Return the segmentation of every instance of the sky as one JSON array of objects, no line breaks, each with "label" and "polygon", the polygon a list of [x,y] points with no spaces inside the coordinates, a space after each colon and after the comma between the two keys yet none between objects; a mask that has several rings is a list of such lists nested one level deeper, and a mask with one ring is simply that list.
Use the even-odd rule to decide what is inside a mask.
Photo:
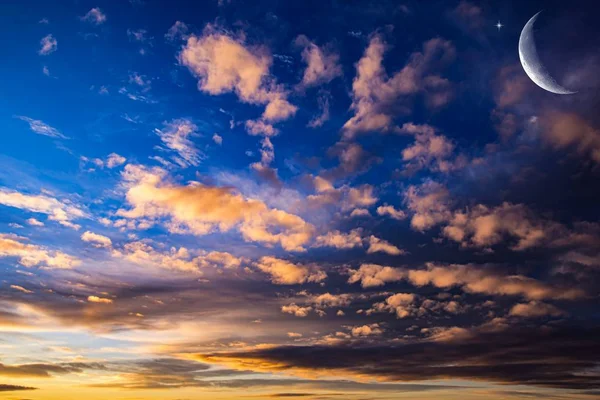
[{"label": "sky", "polygon": [[[25,1],[7,0],[0,3],[0,34],[3,51],[0,99],[0,398],[17,400],[96,399],[135,400],[253,399],[298,398],[310,400],[457,399],[592,399],[600,397],[600,209],[600,74],[598,5],[591,1],[389,1],[97,0]],[[575,94],[559,95],[540,88],[525,73],[518,54],[519,34],[529,19],[543,9],[533,30],[541,61],[557,82]]]}]

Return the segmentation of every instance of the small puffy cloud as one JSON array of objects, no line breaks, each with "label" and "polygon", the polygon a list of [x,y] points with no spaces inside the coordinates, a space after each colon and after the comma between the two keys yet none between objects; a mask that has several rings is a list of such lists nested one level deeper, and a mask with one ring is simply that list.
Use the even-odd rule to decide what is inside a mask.
[{"label": "small puffy cloud", "polygon": [[520,303],[513,306],[510,311],[508,315],[526,318],[536,318],[550,316],[554,317],[558,317],[566,315],[566,313],[553,305],[537,301],[532,301],[528,303]]},{"label": "small puffy cloud", "polygon": [[223,139],[221,136],[216,133],[214,133],[212,138],[213,142],[218,145],[222,145]]},{"label": "small puffy cloud", "polygon": [[308,282],[320,282],[326,279],[327,276],[325,272],[313,265],[309,265],[295,264],[289,261],[269,256],[266,256],[259,259],[255,264],[258,269],[271,276],[271,281],[276,284],[286,285],[301,284]]},{"label": "small puffy cloud", "polygon": [[81,261],[78,259],[62,252],[49,250],[41,246],[25,243],[23,238],[0,234],[0,257],[14,257],[18,259],[19,264],[28,267],[38,266],[50,269],[70,269],[80,265]]},{"label": "small puffy cloud", "polygon": [[180,21],[176,21],[169,29],[165,35],[165,38],[169,41],[173,41],[181,39],[187,39],[189,30],[189,27],[184,23]]},{"label": "small puffy cloud", "polygon": [[282,312],[294,315],[297,317],[307,317],[310,312],[311,310],[312,312],[312,307],[303,307],[298,305],[294,303],[290,303],[292,304],[282,306],[281,309]]},{"label": "small puffy cloud", "polygon": [[411,293],[397,293],[386,298],[385,302],[375,303],[371,309],[366,312],[369,314],[375,312],[386,312],[395,313],[398,319],[405,318],[411,316],[415,311],[414,303],[416,299],[415,295]]},{"label": "small puffy cloud", "polygon": [[107,158],[106,162],[106,166],[111,169],[121,165],[125,163],[127,159],[124,157],[116,153],[111,153]]},{"label": "small puffy cloud", "polygon": [[163,130],[155,129],[155,132],[160,138],[166,147],[178,154],[181,161],[179,164],[196,166],[199,165],[204,156],[195,146],[189,138],[198,136],[197,127],[193,122],[188,119],[176,119],[170,122],[165,122]]},{"label": "small puffy cloud", "polygon": [[50,76],[50,71],[48,67],[47,66],[43,66],[42,71],[44,75],[49,76]]},{"label": "small puffy cloud", "polygon": [[541,125],[542,129],[541,134],[542,140],[551,146],[556,149],[568,149],[572,150],[578,154],[589,158],[595,163],[600,164],[600,129],[595,128],[578,115],[570,113],[556,112],[550,112],[541,119]]},{"label": "small puffy cloud", "polygon": [[453,153],[455,145],[449,139],[442,135],[437,135],[431,130],[426,130],[415,134],[415,143],[402,151],[402,158],[407,164],[407,168],[411,171],[415,171],[427,168],[431,170],[446,173],[456,169],[462,165],[461,160],[455,161],[449,160]]},{"label": "small puffy cloud", "polygon": [[91,295],[87,297],[88,302],[94,303],[107,304],[112,304],[113,302],[113,300],[108,298],[104,298],[93,295]]},{"label": "small puffy cloud", "polygon": [[452,88],[450,82],[436,74],[434,66],[444,66],[453,60],[455,56],[455,49],[451,42],[437,38],[424,43],[422,52],[416,52],[411,55],[407,64],[399,71],[389,78],[383,66],[383,56],[387,46],[380,35],[373,35],[362,57],[356,65],[357,74],[353,81],[352,90],[352,101],[351,108],[355,114],[343,126],[345,138],[351,138],[360,133],[372,131],[390,132],[397,129],[394,124],[394,116],[398,114],[399,104],[403,98],[407,99],[419,92],[424,94],[426,103],[431,107],[436,108],[441,106],[448,102],[451,96]]},{"label": "small puffy cloud", "polygon": [[16,290],[26,294],[29,294],[34,293],[34,292],[23,287],[18,285],[10,285],[10,287],[14,290]]},{"label": "small puffy cloud", "polygon": [[150,90],[151,88],[151,80],[146,78],[142,75],[136,72],[134,72],[129,75],[129,83],[133,84],[138,86],[142,92],[146,92]]},{"label": "small puffy cloud", "polygon": [[111,239],[105,236],[91,232],[92,231],[86,231],[81,235],[81,239],[85,242],[91,243],[95,247],[99,247],[108,248],[112,247],[112,243]]},{"label": "small puffy cloud", "polygon": [[127,261],[146,267],[160,268],[200,274],[199,268],[206,265],[204,258],[200,256],[194,257],[187,248],[183,247],[177,248],[173,247],[164,252],[156,249],[149,244],[141,241],[136,241],[125,244],[121,249],[113,250],[112,255],[117,258],[121,258]]},{"label": "small puffy cloud", "polygon": [[147,35],[148,33],[146,30],[142,29],[132,30],[134,29],[127,29],[127,34],[129,38],[130,41],[141,42],[145,42],[149,39]]},{"label": "small puffy cloud", "polygon": [[245,126],[248,133],[254,136],[262,135],[268,137],[276,136],[280,131],[272,125],[261,120],[248,120],[245,122]]},{"label": "small puffy cloud", "polygon": [[398,255],[405,254],[405,251],[384,240],[371,235],[368,239],[369,246],[366,253],[372,254],[370,253],[382,252],[391,255]]},{"label": "small puffy cloud", "polygon": [[318,107],[321,113],[315,116],[308,122],[307,126],[311,128],[318,128],[324,125],[324,123],[330,119],[330,111],[329,94],[322,94],[317,99]]},{"label": "small puffy cloud", "polygon": [[401,269],[373,264],[362,264],[357,271],[352,269],[349,271],[350,275],[347,283],[355,283],[360,282],[363,288],[375,287],[384,285],[386,283],[399,281],[406,277],[406,272]]},{"label": "small puffy cloud", "polygon": [[41,55],[48,55],[56,51],[58,43],[56,39],[54,38],[52,34],[47,35],[41,39],[40,43],[41,47],[38,53]]},{"label": "small puffy cloud", "polygon": [[36,120],[25,116],[17,116],[17,118],[28,123],[31,129],[34,133],[55,138],[67,139],[68,138],[55,128],[52,127],[40,120]]},{"label": "small puffy cloud", "polygon": [[352,336],[357,337],[374,336],[378,336],[384,333],[379,324],[375,323],[373,324],[365,325],[353,327],[351,328],[351,332]]},{"label": "small puffy cloud", "polygon": [[502,275],[488,269],[483,269],[467,265],[452,265],[444,266],[428,263],[426,270],[413,270],[407,271],[408,280],[415,286],[432,285],[436,287],[445,289],[455,286],[461,287],[465,292],[492,295],[521,296],[533,300],[540,300],[550,298],[571,300],[583,297],[584,293],[581,289],[556,287],[522,275]]},{"label": "small puffy cloud", "polygon": [[[297,107],[289,103],[286,98],[287,94],[275,81],[270,75],[269,71],[272,63],[272,58],[268,50],[263,47],[246,45],[243,39],[226,34],[209,24],[201,36],[190,35],[185,45],[179,55],[179,63],[187,67],[199,80],[198,85],[199,90],[214,95],[234,92],[241,101],[252,104],[265,104],[266,106],[260,121],[267,124],[287,119],[296,113]],[[266,130],[255,124],[246,128],[253,134],[262,133]]]},{"label": "small puffy cloud", "polygon": [[396,220],[404,220],[407,216],[405,212],[404,211],[395,209],[393,206],[387,205],[383,205],[385,206],[379,206],[376,210],[377,214],[381,216],[386,216],[386,215]]},{"label": "small puffy cloud", "polygon": [[342,307],[347,306],[351,303],[352,299],[352,295],[348,294],[341,294],[335,295],[328,292],[323,294],[314,296],[309,301],[316,307],[324,308],[331,307]]},{"label": "small puffy cloud", "polygon": [[245,240],[267,244],[280,244],[283,249],[290,251],[302,251],[313,235],[314,227],[298,216],[278,209],[270,208],[260,200],[246,198],[231,188],[212,186],[194,182],[186,186],[181,186],[171,182],[165,171],[159,168],[148,169],[138,165],[127,165],[123,174],[124,185],[127,189],[126,198],[132,209],[121,209],[116,213],[122,217],[132,220],[137,220],[149,227],[161,221],[172,233],[186,233],[202,235],[217,231],[225,232],[235,228],[240,232]]},{"label": "small puffy cloud", "polygon": [[408,208],[413,214],[411,221],[411,225],[415,230],[424,231],[442,222],[447,220],[451,217],[451,213],[449,209],[449,192],[444,186],[435,182],[429,181],[419,186],[409,186],[405,193],[404,197]]},{"label": "small puffy cloud", "polygon": [[55,221],[64,226],[79,230],[79,225],[73,224],[73,220],[87,217],[86,213],[82,210],[69,202],[64,200],[60,200],[45,194],[35,195],[30,195],[2,188],[0,188],[0,204],[7,206],[44,214],[48,215],[48,219]]},{"label": "small puffy cloud", "polygon": [[107,19],[106,15],[104,14],[100,8],[95,7],[91,9],[83,16],[79,18],[83,21],[89,22],[95,25],[99,25],[104,23]]},{"label": "small puffy cloud", "polygon": [[288,332],[287,335],[289,338],[301,338],[303,335],[301,333],[293,332]]},{"label": "small puffy cloud", "polygon": [[42,222],[34,218],[30,218],[26,220],[27,223],[32,226],[42,227],[46,225]]},{"label": "small puffy cloud", "polygon": [[348,233],[343,233],[339,231],[335,231],[329,232],[323,235],[316,237],[315,242],[315,247],[333,247],[339,249],[348,249],[358,247],[362,247],[363,243],[362,232],[363,231],[359,228],[353,230]]},{"label": "small puffy cloud", "polygon": [[302,48],[302,60],[307,64],[300,86],[307,87],[328,83],[337,77],[342,75],[342,69],[339,63],[339,55],[326,48],[321,48],[311,41],[304,35],[299,35],[295,41],[296,45]]}]

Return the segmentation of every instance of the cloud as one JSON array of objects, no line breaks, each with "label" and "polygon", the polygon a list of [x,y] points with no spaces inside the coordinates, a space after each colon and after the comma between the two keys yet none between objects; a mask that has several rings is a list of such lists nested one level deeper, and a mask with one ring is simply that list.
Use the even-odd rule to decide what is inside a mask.
[{"label": "cloud", "polygon": [[342,69],[339,63],[339,55],[326,48],[322,48],[318,46],[303,35],[299,35],[295,40],[295,44],[302,48],[302,59],[307,65],[300,85],[304,87],[310,87],[328,83],[337,77],[342,75]]},{"label": "cloud", "polygon": [[112,247],[112,243],[111,239],[105,236],[91,232],[92,231],[86,231],[81,235],[81,239],[85,242],[91,243],[95,247],[99,247],[108,248]]},{"label": "cloud", "polygon": [[[444,136],[435,134],[434,129],[428,126],[416,126],[408,123],[409,128],[421,128],[419,129],[409,129],[408,132],[415,135],[415,143],[402,151],[402,160],[407,163],[406,167],[411,173],[426,168],[432,171],[447,173],[456,169],[464,165],[464,160],[458,159],[454,161],[449,160],[453,154],[455,147],[454,143]],[[404,132],[408,124],[404,124],[400,131]]]},{"label": "cloud", "polygon": [[127,159],[124,157],[120,155],[115,153],[111,153],[107,158],[106,162],[106,166],[111,169],[121,165],[125,163]]},{"label": "cloud", "polygon": [[365,325],[353,327],[351,328],[351,332],[352,336],[356,337],[373,336],[378,336],[384,333],[380,326],[376,323],[373,324]]},{"label": "cloud", "polygon": [[367,314],[374,312],[391,312],[396,314],[397,318],[405,318],[412,315],[415,311],[413,304],[418,296],[411,293],[397,293],[386,298],[384,302],[374,304],[372,309],[368,310]]},{"label": "cloud", "polygon": [[391,255],[400,255],[405,254],[405,251],[382,239],[378,238],[371,234],[368,239],[369,246],[366,253],[370,254],[378,252],[382,252]]},{"label": "cloud", "polygon": [[165,252],[154,249],[150,244],[140,241],[136,241],[125,244],[121,249],[114,249],[112,252],[113,257],[121,258],[125,260],[145,267],[156,268],[161,268],[171,270],[177,270],[185,272],[201,273],[199,269],[203,264],[203,260],[200,256],[194,257],[187,248],[183,247],[178,248],[174,247]]},{"label": "cloud", "polygon": [[593,127],[577,114],[555,111],[546,113],[541,119],[541,139],[556,149],[571,149],[579,155],[587,157],[597,164],[600,163],[600,130]]},{"label": "cloud", "polygon": [[339,249],[348,249],[363,246],[362,230],[359,228],[353,230],[348,233],[343,233],[339,231],[335,231],[329,232],[323,235],[316,237],[315,242],[315,247],[333,247]]},{"label": "cloud", "polygon": [[15,290],[19,291],[23,293],[28,294],[34,293],[34,292],[23,287],[18,285],[10,285],[11,288]]},{"label": "cloud", "polygon": [[320,95],[317,99],[318,107],[321,113],[315,116],[308,122],[307,126],[311,128],[318,128],[324,125],[324,123],[330,119],[330,107],[329,100],[330,96],[328,93]]},{"label": "cloud", "polygon": [[14,257],[18,259],[19,264],[28,267],[32,267],[37,266],[50,269],[70,269],[79,266],[82,262],[77,258],[69,255],[60,251],[55,251],[49,250],[41,246],[25,243],[25,239],[15,236],[0,234],[0,257]]},{"label": "cloud", "polygon": [[147,36],[148,32],[146,30],[142,29],[133,30],[131,29],[127,29],[127,37],[128,35],[130,41],[140,42],[143,43],[151,39]]},{"label": "cloud", "polygon": [[216,133],[214,134],[213,135],[212,139],[216,145],[222,145],[223,140],[221,136]]},{"label": "cloud", "polygon": [[61,132],[40,120],[36,120],[28,117],[22,116],[17,116],[17,118],[26,122],[30,125],[30,129],[35,133],[46,136],[63,139],[68,139],[68,137],[64,136]]},{"label": "cloud", "polygon": [[0,392],[13,391],[21,391],[36,390],[38,389],[34,387],[20,386],[18,385],[0,384]]},{"label": "cloud", "polygon": [[380,35],[373,35],[367,48],[356,66],[357,74],[353,81],[352,90],[352,101],[351,108],[354,112],[354,116],[343,125],[344,138],[351,138],[360,133],[371,131],[377,131],[388,132],[397,129],[394,125],[394,117],[401,110],[401,98],[409,98],[420,92],[424,94],[426,103],[431,107],[436,108],[442,106],[449,101],[452,91],[450,82],[433,72],[454,60],[455,50],[452,44],[448,41],[437,38],[424,43],[422,52],[416,52],[411,55],[407,64],[399,71],[389,78],[383,66],[383,55],[387,46]]},{"label": "cloud", "polygon": [[201,236],[215,231],[226,232],[236,227],[246,241],[257,242],[268,244],[279,244],[284,249],[290,251],[302,251],[313,235],[314,227],[297,216],[278,209],[270,208],[260,200],[246,198],[231,188],[212,186],[194,182],[184,187],[170,182],[165,171],[159,168],[148,169],[138,165],[127,165],[123,174],[123,183],[127,190],[126,199],[132,209],[120,209],[117,214],[128,219],[145,221],[148,227],[162,220],[169,231],[177,233],[188,233]]},{"label": "cloud", "polygon": [[373,264],[362,264],[357,271],[352,269],[349,271],[350,275],[348,282],[349,284],[360,282],[363,288],[367,288],[381,286],[389,282],[396,282],[401,280],[406,277],[406,272],[401,269]]},{"label": "cloud", "polygon": [[176,21],[169,29],[165,35],[165,37],[167,40],[172,42],[176,40],[187,40],[188,37],[189,27],[184,23],[180,21]]},{"label": "cloud", "polygon": [[[287,119],[295,114],[297,107],[288,102],[286,93],[269,74],[272,58],[269,52],[265,47],[255,46],[247,46],[241,38],[236,38],[221,31],[216,27],[209,24],[204,30],[202,36],[190,35],[178,58],[180,63],[188,68],[195,76],[199,78],[198,85],[199,90],[214,95],[234,92],[242,102],[253,104],[265,104],[266,106],[260,121],[266,124]],[[247,128],[254,134],[263,133],[264,129],[259,129],[254,125]]]},{"label": "cloud", "polygon": [[46,225],[42,222],[34,218],[30,218],[26,220],[27,223],[32,226],[42,227]]},{"label": "cloud", "polygon": [[80,17],[81,21],[89,22],[95,25],[100,25],[104,23],[107,19],[106,15],[104,14],[100,8],[95,7],[95,8],[90,9],[84,16]]},{"label": "cloud", "polygon": [[376,210],[377,214],[381,216],[383,216],[387,215],[396,220],[402,220],[406,219],[407,215],[404,211],[395,209],[393,206],[387,205],[383,205],[385,206],[379,206]]},{"label": "cloud", "polygon": [[272,346],[267,348],[204,354],[199,354],[195,357],[202,361],[221,364],[237,369],[261,372],[282,372],[304,376],[324,374],[328,376],[354,376],[388,382],[403,382],[448,379],[464,379],[505,384],[522,385],[567,389],[592,389],[597,387],[598,374],[589,372],[598,366],[600,349],[595,338],[599,333],[597,328],[588,328],[576,326],[539,327],[509,327],[502,329],[491,329],[488,325],[477,329],[469,330],[457,327],[446,330],[446,340],[422,340],[363,346],[350,345],[286,346]]},{"label": "cloud", "polygon": [[188,119],[176,119],[169,122],[165,122],[163,130],[155,129],[155,132],[160,138],[167,148],[176,152],[180,156],[176,160],[180,165],[185,166],[189,165],[196,166],[200,164],[201,160],[205,157],[194,145],[190,138],[191,137],[199,136],[196,125]]},{"label": "cloud", "polygon": [[413,285],[418,286],[432,285],[436,287],[445,289],[458,286],[468,293],[476,293],[490,295],[513,296],[520,296],[531,300],[558,299],[572,300],[584,297],[584,291],[578,288],[553,286],[522,275],[502,275],[488,268],[480,268],[470,265],[439,265],[432,263],[427,263],[427,269],[421,270],[407,270],[407,278]]},{"label": "cloud", "polygon": [[79,229],[79,225],[73,224],[73,220],[87,217],[87,214],[82,210],[68,201],[62,200],[42,194],[38,195],[30,195],[2,188],[0,188],[0,204],[7,206],[26,210],[39,213],[47,214],[49,220],[55,221],[64,226],[75,229]]},{"label": "cloud", "polygon": [[294,315],[297,317],[307,317],[311,310],[312,312],[312,307],[303,307],[299,306],[294,303],[291,304],[282,306],[281,309],[282,312]]},{"label": "cloud", "polygon": [[513,306],[510,311],[508,315],[527,318],[536,318],[543,317],[547,316],[558,317],[566,315],[566,313],[553,305],[536,301],[532,301],[528,303],[520,303]]},{"label": "cloud", "polygon": [[320,282],[326,279],[327,274],[315,265],[309,265],[295,264],[289,261],[269,256],[265,256],[260,258],[255,264],[258,269],[270,275],[271,277],[271,281],[276,284],[287,285],[301,284],[309,282]]},{"label": "cloud", "polygon": [[41,39],[40,43],[41,47],[38,53],[41,55],[48,55],[56,51],[58,43],[56,39],[54,38],[52,34],[47,35]]},{"label": "cloud", "polygon": [[87,297],[88,302],[94,303],[107,304],[112,304],[113,302],[113,300],[108,298],[103,298],[93,295],[91,295]]},{"label": "cloud", "polygon": [[409,186],[404,195],[407,206],[413,213],[411,220],[411,226],[418,231],[424,231],[450,218],[451,214],[449,210],[449,191],[442,185],[432,181],[428,181],[419,186]]}]

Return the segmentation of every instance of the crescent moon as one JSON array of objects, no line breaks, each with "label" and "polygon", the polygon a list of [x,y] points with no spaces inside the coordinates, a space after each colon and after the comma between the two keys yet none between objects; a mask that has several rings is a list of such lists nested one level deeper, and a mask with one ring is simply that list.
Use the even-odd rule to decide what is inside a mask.
[{"label": "crescent moon", "polygon": [[524,27],[521,33],[519,41],[519,55],[521,63],[526,73],[533,82],[543,89],[553,93],[563,95],[576,93],[565,88],[556,82],[556,81],[550,74],[540,60],[536,47],[533,32],[533,26],[541,11],[531,18]]}]

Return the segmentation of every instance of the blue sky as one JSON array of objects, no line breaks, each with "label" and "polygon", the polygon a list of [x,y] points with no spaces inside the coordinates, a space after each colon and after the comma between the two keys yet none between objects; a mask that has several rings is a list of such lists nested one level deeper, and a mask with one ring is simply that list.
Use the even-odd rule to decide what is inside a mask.
[{"label": "blue sky", "polygon": [[[600,121],[597,114],[598,52],[593,3],[465,1],[391,2],[326,1],[296,2],[223,0],[202,2],[137,0],[136,1],[5,2],[0,8],[4,55],[0,93],[0,264],[3,276],[0,286],[0,397],[23,393],[31,399],[88,398],[236,398],[248,392],[258,398],[298,396],[309,398],[433,398],[594,398],[598,389],[597,309],[600,236],[597,187],[600,158]],[[521,67],[517,46],[523,25],[543,7],[535,32],[540,56],[559,83],[578,93],[564,97],[542,90]]]}]

